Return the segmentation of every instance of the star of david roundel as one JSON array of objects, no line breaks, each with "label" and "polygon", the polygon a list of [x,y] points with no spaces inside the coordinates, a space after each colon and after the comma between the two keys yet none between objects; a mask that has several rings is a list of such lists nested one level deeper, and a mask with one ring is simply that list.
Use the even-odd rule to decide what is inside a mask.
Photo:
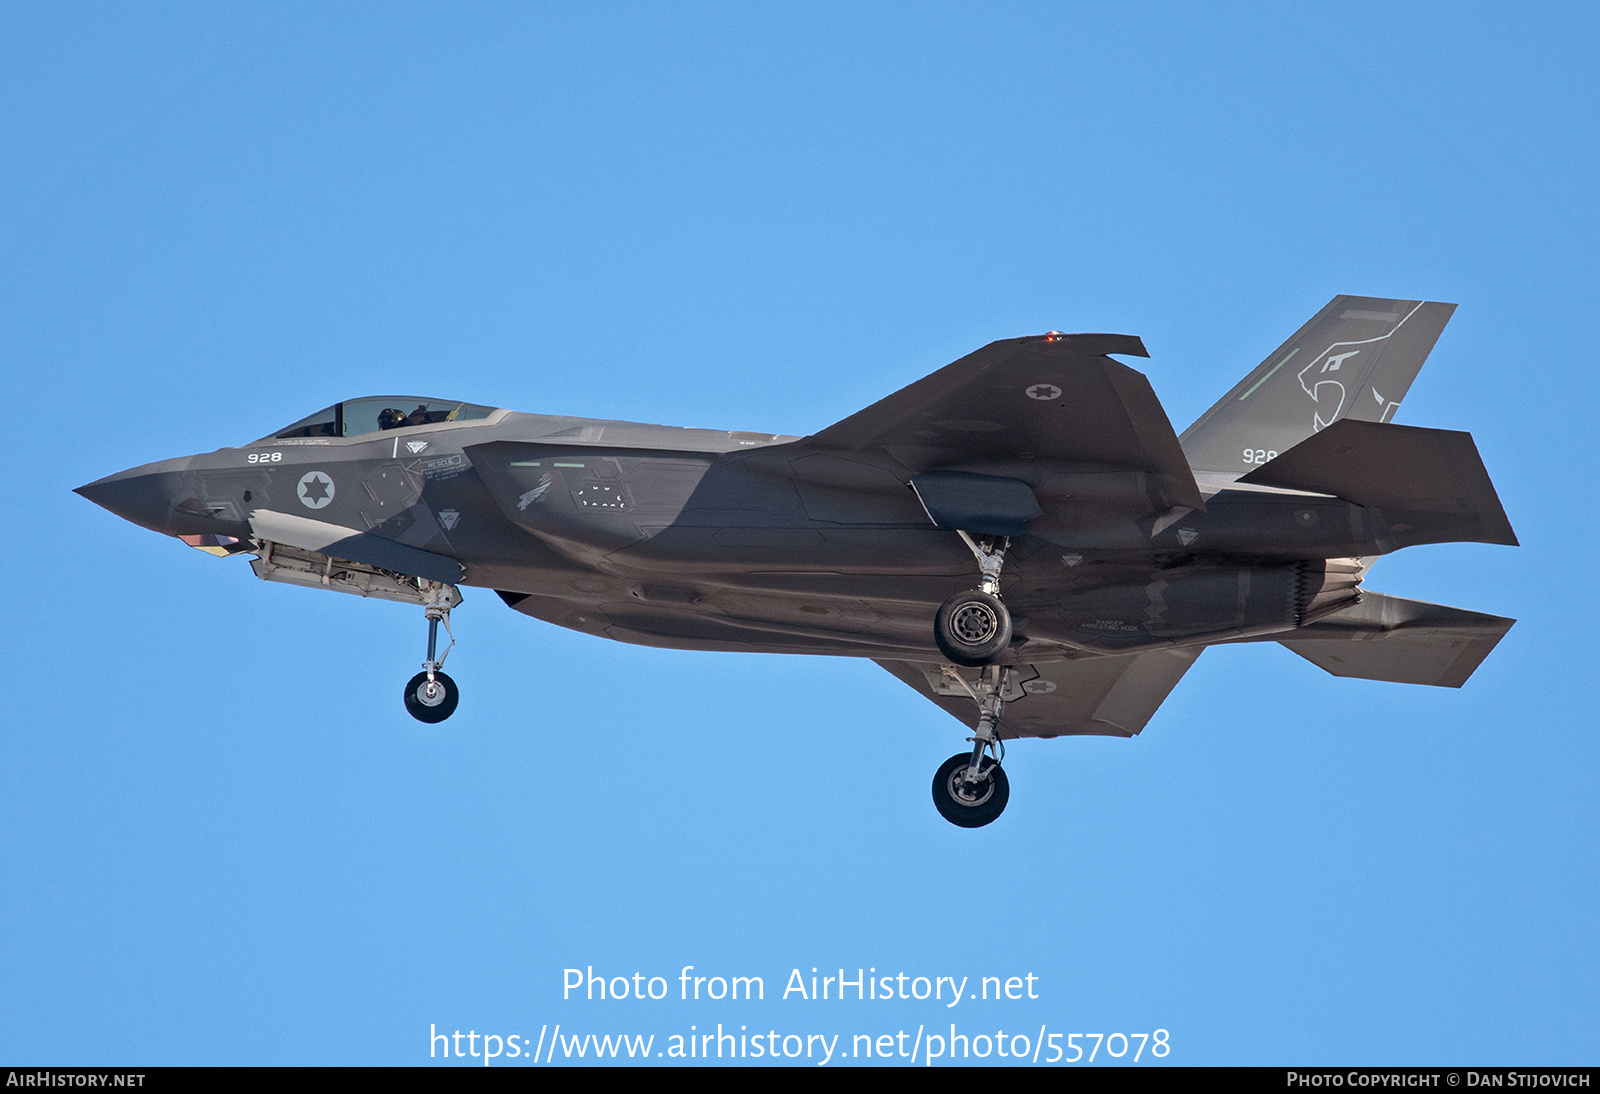
[{"label": "star of david roundel", "polygon": [[309,508],[314,510],[323,508],[331,502],[335,494],[335,486],[330,476],[320,471],[312,471],[305,474],[299,481],[297,491],[300,501]]}]

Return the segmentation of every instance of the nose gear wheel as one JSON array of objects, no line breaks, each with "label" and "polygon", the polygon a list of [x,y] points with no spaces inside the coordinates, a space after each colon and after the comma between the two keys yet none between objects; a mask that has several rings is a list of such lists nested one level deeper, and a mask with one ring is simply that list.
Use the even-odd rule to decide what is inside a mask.
[{"label": "nose gear wheel", "polygon": [[459,700],[459,692],[456,684],[448,674],[435,670],[430,681],[429,672],[420,672],[407,683],[404,695],[404,702],[407,712],[420,721],[430,724],[436,724],[445,720],[454,712]]},{"label": "nose gear wheel", "polygon": [[[455,641],[449,622],[450,610],[460,602],[460,596],[454,586],[424,580],[419,582],[428,625],[427,656],[422,670],[407,683],[404,693],[404,706],[411,716],[424,723],[436,724],[445,720],[455,711],[459,700],[459,691],[453,679],[442,671],[442,666]],[[442,654],[437,653],[438,628],[442,622],[451,641]]]}]

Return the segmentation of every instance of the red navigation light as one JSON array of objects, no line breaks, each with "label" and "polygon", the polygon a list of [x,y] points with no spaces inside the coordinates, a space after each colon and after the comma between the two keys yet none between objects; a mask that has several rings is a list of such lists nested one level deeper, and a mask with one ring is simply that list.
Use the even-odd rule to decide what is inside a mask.
[{"label": "red navigation light", "polygon": [[1061,332],[1052,330],[1046,333],[1045,340],[1048,343],[1052,343],[1063,338],[1065,336]]}]

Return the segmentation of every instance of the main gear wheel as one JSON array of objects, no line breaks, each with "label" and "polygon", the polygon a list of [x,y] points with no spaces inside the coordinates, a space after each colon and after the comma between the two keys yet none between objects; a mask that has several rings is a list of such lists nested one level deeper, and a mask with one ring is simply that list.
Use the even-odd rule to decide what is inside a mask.
[{"label": "main gear wheel", "polygon": [[990,756],[982,756],[976,778],[972,777],[971,754],[964,752],[951,757],[940,766],[933,779],[932,794],[936,808],[945,819],[960,827],[977,828],[993,822],[1004,810],[1009,799],[1009,783],[1003,768]]},{"label": "main gear wheel", "polygon": [[954,664],[975,667],[991,664],[1009,647],[1012,636],[1012,621],[1008,610],[997,595],[981,590],[970,590],[954,594],[941,605],[935,620],[935,641],[941,653]]}]

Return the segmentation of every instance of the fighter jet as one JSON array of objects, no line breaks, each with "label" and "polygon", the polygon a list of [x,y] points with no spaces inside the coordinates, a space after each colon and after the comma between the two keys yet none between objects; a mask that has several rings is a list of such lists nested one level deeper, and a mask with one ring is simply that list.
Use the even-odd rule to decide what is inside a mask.
[{"label": "fighter jet", "polygon": [[1377,557],[1404,547],[1445,542],[1518,543],[1470,434],[1391,423],[1455,305],[1339,295],[1178,436],[1144,375],[1115,358],[1149,356],[1137,336],[1056,332],[997,341],[806,437],[543,415],[434,398],[386,396],[345,400],[242,446],[139,466],[76,490],[117,515],[217,556],[247,556],[260,579],[419,605],[427,625],[426,662],[404,688],[404,708],[426,724],[449,718],[460,694],[443,667],[461,585],[492,589],[512,610],[587,634],[665,648],[866,656],[972,728],[971,744],[938,768],[931,792],[941,815],[971,829],[998,818],[1009,798],[1003,741],[1023,737],[1138,734],[1206,646],[1273,641],[1337,676],[1460,687],[1515,621],[1363,590],[1362,581]]}]

